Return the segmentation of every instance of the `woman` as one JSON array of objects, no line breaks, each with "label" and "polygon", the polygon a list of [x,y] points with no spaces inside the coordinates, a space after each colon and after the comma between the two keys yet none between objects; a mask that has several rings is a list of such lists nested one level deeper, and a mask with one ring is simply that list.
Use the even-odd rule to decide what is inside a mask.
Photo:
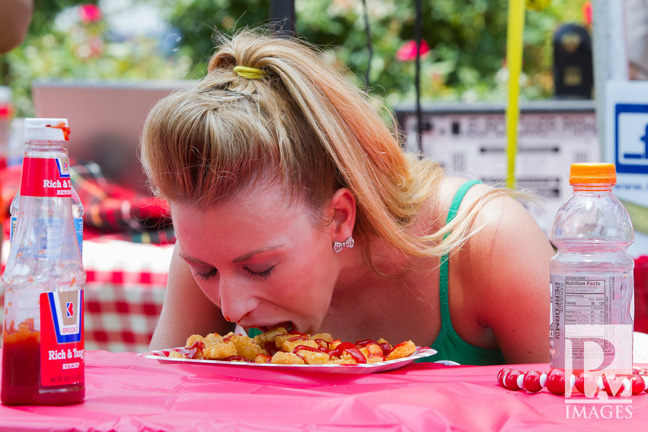
[{"label": "woman", "polygon": [[441,168],[433,162],[403,153],[399,143],[361,92],[343,79],[343,72],[328,65],[312,49],[296,41],[260,35],[245,30],[223,43],[210,61],[207,75],[190,90],[177,92],[160,101],[148,115],[142,140],[142,160],[155,192],[169,202],[177,238],[163,310],[150,347],[156,349],[182,345],[190,334],[227,333],[237,324],[245,329],[273,327],[280,324],[304,333],[326,331],[345,341],[382,337],[394,343],[410,339],[420,346],[431,346],[440,352],[432,360],[447,359],[466,364],[548,362],[549,260],[553,252],[543,233],[525,209],[507,194],[482,184],[444,176]]}]

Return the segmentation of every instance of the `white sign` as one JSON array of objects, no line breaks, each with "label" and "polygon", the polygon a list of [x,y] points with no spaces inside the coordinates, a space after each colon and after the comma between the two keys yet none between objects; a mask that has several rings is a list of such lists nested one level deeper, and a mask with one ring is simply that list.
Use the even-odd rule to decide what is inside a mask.
[{"label": "white sign", "polygon": [[629,249],[632,256],[648,255],[648,81],[611,81],[607,83],[606,110],[607,134],[604,145],[604,161],[616,164],[617,182],[613,192],[624,204],[630,214],[635,231],[635,242]]},{"label": "white sign", "polygon": [[[537,205],[526,205],[544,232],[549,233],[556,213],[560,207],[573,193],[568,181],[571,162],[600,162],[600,155],[594,107],[592,103],[589,108],[570,111],[564,108],[557,110],[545,109],[528,112],[522,110],[519,123],[518,150],[516,161],[516,178],[518,187],[530,191],[538,197]],[[479,112],[470,110],[470,105],[466,105],[466,113],[457,108],[452,112],[426,113],[424,119],[428,129],[422,135],[423,156],[441,163],[448,175],[478,179],[488,184],[504,187],[507,170],[505,115],[504,109]],[[406,151],[418,152],[415,132],[416,117],[410,114],[404,123],[407,134]]]}]

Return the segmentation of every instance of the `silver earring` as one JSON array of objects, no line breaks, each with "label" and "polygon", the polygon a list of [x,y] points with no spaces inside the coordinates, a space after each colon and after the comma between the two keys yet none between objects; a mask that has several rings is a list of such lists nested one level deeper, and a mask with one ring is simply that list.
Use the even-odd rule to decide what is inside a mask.
[{"label": "silver earring", "polygon": [[347,248],[349,248],[349,249],[354,247],[354,241],[353,237],[350,236],[348,239],[343,242],[334,242],[333,248],[335,253],[339,253],[343,250]]}]

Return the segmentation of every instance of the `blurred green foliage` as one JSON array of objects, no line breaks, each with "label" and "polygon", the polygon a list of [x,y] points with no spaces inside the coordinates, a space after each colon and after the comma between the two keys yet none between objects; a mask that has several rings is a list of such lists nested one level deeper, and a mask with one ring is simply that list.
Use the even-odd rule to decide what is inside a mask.
[{"label": "blurred green foliage", "polygon": [[[6,55],[6,65],[3,69],[2,83],[7,83],[13,90],[13,102],[18,116],[30,116],[34,114],[31,98],[31,89],[33,81],[41,79],[84,80],[148,80],[181,79],[188,75],[192,61],[187,57],[169,57],[160,52],[160,40],[144,35],[139,35],[127,40],[116,40],[112,38],[108,24],[101,14],[94,20],[89,20],[83,16],[82,9],[98,2],[81,2],[77,0],[57,0],[55,1],[36,1],[30,30],[24,42],[17,48]],[[57,22],[57,17],[61,18],[61,13],[65,14],[65,20]]]},{"label": "blurred green foliage", "polygon": [[[200,78],[205,72],[207,61],[214,48],[212,37],[215,31],[230,34],[243,27],[269,26],[270,0],[139,0],[156,6],[178,36],[179,43],[170,53],[159,50],[159,40],[144,36],[124,41],[113,41],[105,20],[87,23],[79,21],[64,31],[54,26],[55,19],[61,11],[97,1],[59,0],[36,0],[34,16],[29,35],[23,44],[5,57],[1,80],[13,88],[19,115],[31,114],[29,95],[31,83],[38,78],[99,79],[167,79]],[[423,37],[432,49],[421,60],[422,100],[505,100],[507,75],[505,67],[508,0],[422,0]],[[389,105],[414,101],[414,61],[397,60],[396,54],[403,45],[414,38],[414,1],[392,0],[366,0],[373,50],[370,72],[371,92]],[[346,63],[359,85],[363,85],[369,57],[362,0],[296,0],[296,27],[298,36],[320,47],[329,61]],[[548,8],[541,11],[526,11],[522,97],[528,99],[549,98],[552,94],[552,34],[561,23],[572,22],[583,24],[582,7],[586,0],[553,0]]]},{"label": "blurred green foliage", "polygon": [[[506,72],[505,68],[507,15],[508,0],[422,0],[423,29],[422,36],[431,48],[431,52],[421,61],[421,91],[423,100],[504,100],[506,96]],[[374,94],[385,97],[388,104],[415,100],[414,61],[398,61],[395,54],[405,42],[414,38],[415,11],[412,2],[393,0],[367,1],[374,51],[370,79]],[[362,77],[367,68],[368,52],[362,13],[362,2],[358,0],[333,0],[329,2],[314,0],[297,0],[297,31],[308,40],[321,44],[337,58],[349,66],[354,73]],[[553,0],[551,5],[543,11],[527,11],[524,39],[525,43],[522,96],[531,99],[551,97],[553,91],[552,72],[552,34],[562,22],[583,23],[582,8],[584,1],[574,0]]]}]

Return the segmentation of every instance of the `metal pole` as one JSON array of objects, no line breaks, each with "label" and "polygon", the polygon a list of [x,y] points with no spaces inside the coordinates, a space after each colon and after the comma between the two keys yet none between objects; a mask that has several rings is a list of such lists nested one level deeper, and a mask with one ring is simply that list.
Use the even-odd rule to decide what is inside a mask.
[{"label": "metal pole", "polygon": [[274,29],[285,36],[290,37],[295,34],[295,25],[296,21],[295,6],[295,0],[270,0],[270,20]]},{"label": "metal pole", "polygon": [[606,114],[606,82],[614,80],[628,81],[629,77],[629,68],[625,36],[624,1],[616,0],[592,0],[593,12],[592,22],[593,28],[593,55],[596,110],[597,124],[601,155],[605,154],[605,143],[607,135]]},{"label": "metal pole", "polygon": [[420,68],[421,66],[420,59],[422,24],[422,11],[421,0],[415,0],[416,17],[415,20],[415,34],[416,52],[415,73],[416,103],[417,133],[417,141],[419,153],[419,157],[423,157],[423,146],[422,141],[423,125],[421,104],[420,97]]}]

